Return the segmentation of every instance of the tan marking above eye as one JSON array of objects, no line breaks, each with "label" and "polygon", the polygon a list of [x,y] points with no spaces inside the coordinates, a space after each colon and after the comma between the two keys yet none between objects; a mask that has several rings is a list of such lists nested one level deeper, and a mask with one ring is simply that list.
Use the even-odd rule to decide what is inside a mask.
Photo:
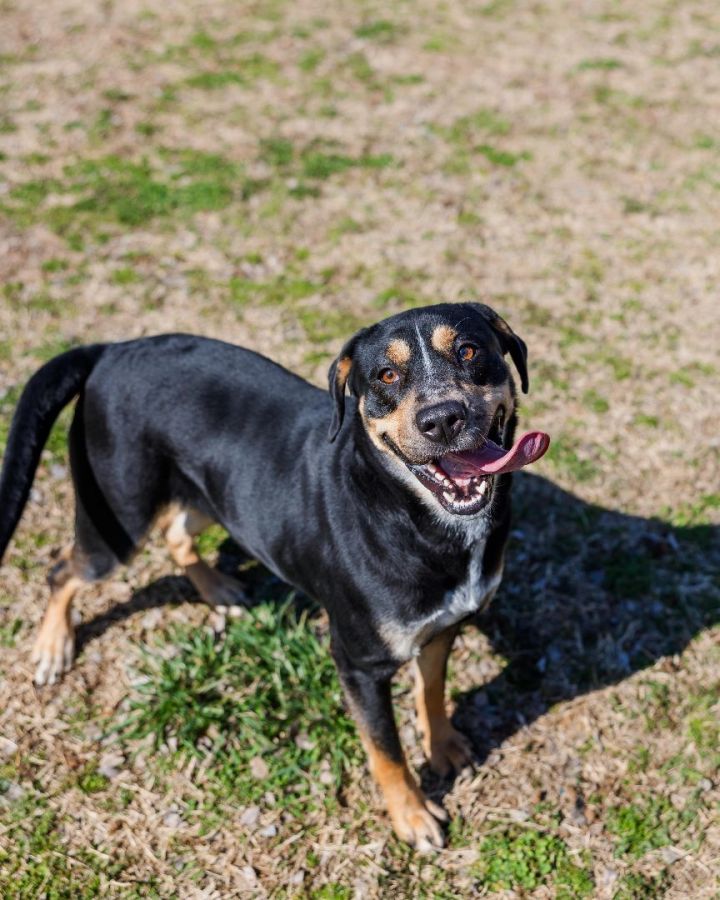
[{"label": "tan marking above eye", "polygon": [[437,351],[445,355],[451,355],[454,342],[457,336],[457,331],[450,326],[443,324],[435,327],[431,337],[431,343],[433,348]]},{"label": "tan marking above eye", "polygon": [[391,341],[386,350],[386,357],[397,366],[405,365],[410,360],[411,354],[411,349],[409,344],[405,340],[397,338]]}]

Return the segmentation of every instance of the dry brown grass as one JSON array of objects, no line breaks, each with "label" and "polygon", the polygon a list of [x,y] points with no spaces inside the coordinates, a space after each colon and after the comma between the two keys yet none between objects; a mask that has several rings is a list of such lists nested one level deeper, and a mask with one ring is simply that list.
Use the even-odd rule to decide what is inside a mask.
[{"label": "dry brown grass", "polygon": [[[42,608],[45,567],[70,533],[70,497],[61,439],[47,457],[0,581],[0,867],[23,896],[245,896],[473,896],[492,890],[488,867],[506,851],[529,855],[522,834],[553,835],[594,882],[592,897],[717,897],[720,848],[717,736],[720,445],[717,431],[720,141],[720,12],[712,1],[518,3],[319,4],[307,2],[89,4],[56,0],[45,4],[2,2],[0,144],[0,395],[21,384],[42,359],[70,343],[185,329],[248,344],[321,383],[330,358],[353,328],[408,305],[478,296],[495,306],[530,344],[532,384],[524,421],[554,435],[554,453],[517,484],[519,510],[509,572],[490,616],[463,636],[452,663],[459,720],[476,741],[479,767],[447,786],[429,781],[456,820],[448,848],[435,858],[415,857],[397,844],[369,798],[368,774],[356,766],[342,785],[343,804],[300,819],[284,815],[282,801],[254,807],[208,797],[202,770],[166,756],[111,746],[103,735],[133,693],[139,646],[173,622],[204,625],[207,617],[177,580],[142,589],[173,570],[155,543],[112,583],[85,591],[82,616],[93,623],[75,671],[56,689],[34,690],[28,651]],[[415,764],[421,764],[405,684],[399,698],[405,739]],[[564,896],[557,871],[537,879],[532,896]],[[512,865],[507,897],[525,891]],[[110,609],[128,601],[127,613],[108,623]],[[93,783],[97,764],[111,777]]]}]

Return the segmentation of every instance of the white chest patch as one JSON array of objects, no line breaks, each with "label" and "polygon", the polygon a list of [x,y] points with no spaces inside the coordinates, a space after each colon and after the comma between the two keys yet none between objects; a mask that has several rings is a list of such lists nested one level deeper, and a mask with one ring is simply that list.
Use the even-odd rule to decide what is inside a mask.
[{"label": "white chest patch", "polygon": [[466,578],[453,590],[446,593],[442,604],[429,615],[409,622],[381,622],[380,631],[381,637],[396,659],[407,660],[418,655],[422,647],[435,635],[460,621],[470,614],[478,612],[489,604],[498,588],[502,578],[502,563],[492,577],[486,579],[482,574],[482,560],[485,548],[485,538],[474,546]]}]

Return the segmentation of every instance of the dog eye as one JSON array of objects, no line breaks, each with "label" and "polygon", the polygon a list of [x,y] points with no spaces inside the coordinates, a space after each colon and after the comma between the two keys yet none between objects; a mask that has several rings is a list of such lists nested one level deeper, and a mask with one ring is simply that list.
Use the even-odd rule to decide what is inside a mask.
[{"label": "dog eye", "polygon": [[461,361],[466,362],[470,361],[475,358],[477,351],[477,347],[469,343],[465,343],[460,346],[458,350],[458,356]]},{"label": "dog eye", "polygon": [[391,368],[385,368],[380,371],[378,375],[379,380],[386,384],[392,384],[396,382],[399,378],[399,373]]}]

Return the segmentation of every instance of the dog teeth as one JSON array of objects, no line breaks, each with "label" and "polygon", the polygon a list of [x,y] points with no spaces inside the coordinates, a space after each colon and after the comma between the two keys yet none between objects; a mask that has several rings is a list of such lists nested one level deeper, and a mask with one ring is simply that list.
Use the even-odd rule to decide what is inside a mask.
[{"label": "dog teeth", "polygon": [[473,479],[466,485],[460,486],[453,490],[453,482],[448,479],[443,480],[443,484],[452,489],[443,491],[442,496],[447,502],[456,508],[473,505],[482,497],[489,493],[489,479]]},{"label": "dog teeth", "polygon": [[433,479],[439,483],[443,483],[445,477],[444,473],[441,468],[434,463],[430,462],[425,467],[427,472]]}]

